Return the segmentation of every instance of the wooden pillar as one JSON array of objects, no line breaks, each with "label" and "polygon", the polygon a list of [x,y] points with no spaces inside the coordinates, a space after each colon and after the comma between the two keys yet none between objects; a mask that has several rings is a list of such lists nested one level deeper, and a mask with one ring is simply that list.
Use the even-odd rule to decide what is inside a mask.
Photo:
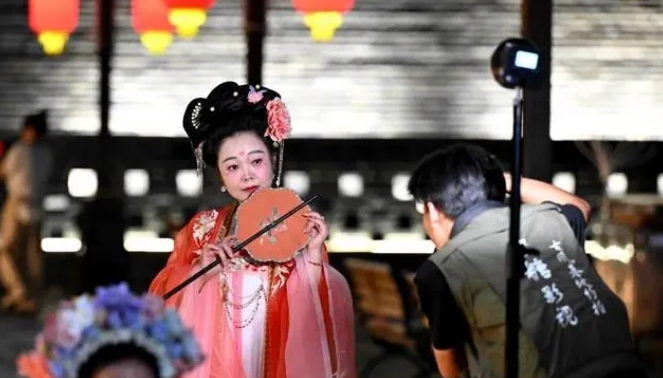
[{"label": "wooden pillar", "polygon": [[247,46],[247,82],[250,84],[263,84],[264,38],[266,33],[266,24],[267,0],[245,0],[244,18],[245,24],[244,24]]},{"label": "wooden pillar", "polygon": [[553,4],[552,0],[522,0],[521,7],[521,34],[536,45],[540,51],[543,77],[543,84],[539,90],[526,89],[524,93],[523,164],[523,172],[524,176],[548,182],[552,180],[552,142],[550,136],[550,92],[552,32],[552,18]]},{"label": "wooden pillar", "polygon": [[83,242],[86,248],[82,263],[82,292],[92,292],[98,286],[131,281],[131,274],[129,256],[123,245],[125,225],[122,197],[117,191],[118,186],[115,174],[115,165],[113,139],[110,134],[109,127],[112,101],[111,96],[111,77],[114,40],[114,22],[115,0],[98,0],[97,7],[98,31],[99,89],[100,132],[97,139],[96,169],[98,178],[98,187],[97,196],[86,205],[77,219]]},{"label": "wooden pillar", "polygon": [[99,0],[98,7],[98,18],[99,22],[98,35],[99,82],[99,99],[100,131],[98,137],[98,141],[99,145],[98,150],[97,162],[98,187],[99,191],[109,191],[112,187],[112,154],[110,131],[109,132],[111,100],[111,80],[112,62],[114,42],[114,19],[115,7],[114,0]]},{"label": "wooden pillar", "polygon": [[[525,89],[523,93],[524,104],[523,125],[523,143],[522,147],[523,163],[522,176],[550,182],[552,177],[552,144],[550,136],[550,83],[552,19],[552,0],[522,0],[521,7],[521,35],[536,45],[540,53],[540,64],[543,78],[541,87],[537,90]],[[520,273],[516,276],[509,276],[507,280],[507,329],[505,351],[505,371],[504,376],[511,378],[519,378],[519,343],[516,331],[521,327],[518,321],[519,316],[520,302],[517,297],[520,290]],[[522,257],[517,256],[509,263],[519,267],[522,266]],[[509,240],[516,241],[518,236],[516,230],[516,235],[511,235]],[[519,209],[512,203],[510,208],[519,211]],[[517,169],[512,166],[513,171],[517,173]],[[511,248],[517,247],[513,244]]]}]

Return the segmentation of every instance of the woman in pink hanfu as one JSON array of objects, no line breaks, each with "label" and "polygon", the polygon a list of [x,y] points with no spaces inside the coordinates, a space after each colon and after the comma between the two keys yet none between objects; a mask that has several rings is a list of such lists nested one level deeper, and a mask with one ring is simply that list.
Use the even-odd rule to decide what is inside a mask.
[{"label": "woman in pink hanfu", "polygon": [[169,299],[168,303],[176,306],[184,321],[194,332],[208,359],[184,378],[354,378],[356,374],[353,308],[350,290],[344,277],[329,265],[324,243],[329,231],[323,217],[317,212],[306,213],[309,244],[294,259],[282,264],[259,264],[250,262],[244,251],[232,255],[233,240],[229,232],[237,205],[248,198],[255,190],[279,186],[282,172],[283,143],[290,133],[290,116],[278,93],[264,87],[226,82],[216,87],[206,99],[195,99],[189,104],[184,117],[184,128],[192,142],[200,171],[205,165],[217,167],[222,187],[237,202],[233,205],[199,213],[177,235],[175,248],[166,265],[150,285],[150,292],[162,295],[219,256],[223,263]]}]

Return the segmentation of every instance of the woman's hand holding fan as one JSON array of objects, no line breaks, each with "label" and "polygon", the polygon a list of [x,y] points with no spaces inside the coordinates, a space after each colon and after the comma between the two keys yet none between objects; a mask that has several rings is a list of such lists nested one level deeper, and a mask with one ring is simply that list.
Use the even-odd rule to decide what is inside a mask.
[{"label": "woman's hand holding fan", "polygon": [[304,232],[310,236],[307,251],[307,260],[313,263],[322,263],[322,249],[325,241],[329,234],[328,227],[322,215],[316,212],[311,212],[302,215],[307,219],[307,223]]}]

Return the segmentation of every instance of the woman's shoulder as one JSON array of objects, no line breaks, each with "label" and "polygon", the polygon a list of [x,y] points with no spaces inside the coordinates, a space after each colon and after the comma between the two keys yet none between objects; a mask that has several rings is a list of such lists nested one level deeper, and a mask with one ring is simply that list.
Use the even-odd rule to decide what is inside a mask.
[{"label": "woman's shoulder", "polygon": [[189,222],[189,227],[192,233],[194,240],[201,240],[214,229],[218,221],[223,221],[230,210],[232,206],[228,204],[228,206],[201,211],[194,215]]},{"label": "woman's shoulder", "polygon": [[228,205],[222,207],[204,210],[198,212],[190,219],[189,223],[193,225],[203,223],[214,223],[219,219],[223,219],[228,213],[232,207],[232,205]]}]

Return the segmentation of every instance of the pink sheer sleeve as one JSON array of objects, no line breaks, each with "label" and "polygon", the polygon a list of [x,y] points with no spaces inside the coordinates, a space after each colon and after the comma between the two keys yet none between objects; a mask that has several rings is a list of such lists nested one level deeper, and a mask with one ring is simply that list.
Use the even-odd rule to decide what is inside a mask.
[{"label": "pink sheer sleeve", "polygon": [[181,303],[178,311],[184,324],[190,327],[196,338],[200,343],[201,350],[206,357],[206,361],[195,369],[184,374],[182,378],[247,378],[242,365],[242,355],[233,337],[233,332],[222,307],[222,302],[218,285],[210,285],[199,280],[182,290]]},{"label": "pink sheer sleeve", "polygon": [[[168,260],[165,266],[157,275],[153,280],[148,290],[150,293],[161,296],[165,294],[190,276],[192,268],[192,263],[197,256],[194,252],[195,249],[192,235],[192,225],[196,217],[194,217],[177,235],[175,242],[175,247]],[[181,293],[179,293],[168,299],[167,305],[175,306],[179,306],[182,297]]]},{"label": "pink sheer sleeve", "polygon": [[[195,369],[184,374],[182,378],[246,378],[241,362],[241,353],[237,352],[230,327],[222,308],[221,296],[218,283],[210,279],[198,279],[169,299],[168,304],[176,306],[184,324],[191,329],[199,342],[201,349],[207,360]],[[151,285],[149,291],[154,294],[163,295],[186,279],[200,268],[194,264],[198,256],[196,251],[218,235],[223,224],[229,208],[198,213],[187,226],[178,233],[174,249],[164,269],[156,276]]]},{"label": "pink sheer sleeve", "polygon": [[348,283],[340,273],[328,264],[325,250],[322,267],[316,267],[322,270],[322,275],[317,275],[311,271],[304,256],[297,256],[295,267],[287,283],[287,297],[294,300],[288,300],[289,316],[288,341],[285,352],[287,377],[302,377],[317,376],[345,378],[356,378],[354,318],[352,298]]}]

